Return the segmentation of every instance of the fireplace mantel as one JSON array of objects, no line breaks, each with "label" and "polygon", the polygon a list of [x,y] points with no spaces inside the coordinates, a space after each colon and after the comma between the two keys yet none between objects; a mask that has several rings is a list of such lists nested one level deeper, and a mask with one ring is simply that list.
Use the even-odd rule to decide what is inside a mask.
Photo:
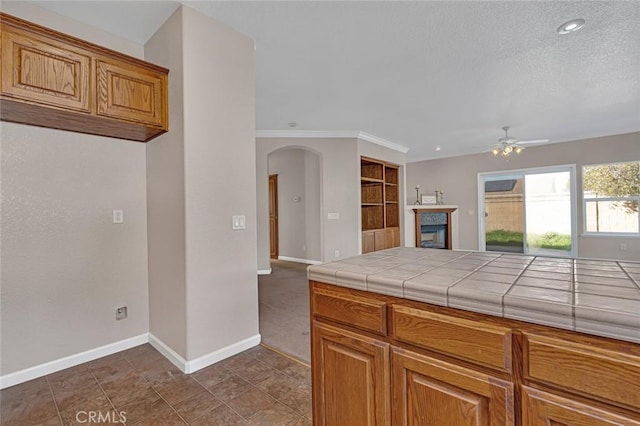
[{"label": "fireplace mantel", "polygon": [[440,205],[420,206],[417,205],[412,208],[415,214],[415,235],[416,247],[429,248],[438,248],[451,250],[453,247],[453,220],[452,216],[453,212],[457,210],[457,206]]}]

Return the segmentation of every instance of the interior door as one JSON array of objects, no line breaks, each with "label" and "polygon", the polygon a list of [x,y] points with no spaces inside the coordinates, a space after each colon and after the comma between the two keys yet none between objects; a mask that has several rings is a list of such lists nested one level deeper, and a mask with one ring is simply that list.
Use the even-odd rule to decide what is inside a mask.
[{"label": "interior door", "polygon": [[270,241],[270,257],[273,259],[277,259],[279,254],[278,237],[278,204],[277,181],[277,175],[269,175],[269,219]]}]

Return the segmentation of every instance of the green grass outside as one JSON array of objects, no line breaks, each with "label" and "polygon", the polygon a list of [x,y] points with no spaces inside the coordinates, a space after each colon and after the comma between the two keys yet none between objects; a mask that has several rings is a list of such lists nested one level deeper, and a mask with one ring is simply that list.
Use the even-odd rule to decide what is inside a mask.
[{"label": "green grass outside", "polygon": [[[542,235],[529,234],[529,245],[536,247],[560,250],[571,250],[571,235],[561,234],[550,232]],[[500,229],[486,233],[486,244],[493,246],[513,246],[517,247],[523,245],[523,232],[510,231]]]}]

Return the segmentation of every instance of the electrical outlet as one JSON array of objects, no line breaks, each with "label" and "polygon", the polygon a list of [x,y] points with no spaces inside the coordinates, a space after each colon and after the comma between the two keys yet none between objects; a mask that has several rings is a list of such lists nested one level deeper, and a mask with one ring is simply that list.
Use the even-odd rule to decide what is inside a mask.
[{"label": "electrical outlet", "polygon": [[626,251],[627,249],[627,244],[625,243],[621,243],[620,246],[620,250],[622,251]]},{"label": "electrical outlet", "polygon": [[334,253],[334,257],[338,258],[340,256],[340,252],[339,250],[335,250]]},{"label": "electrical outlet", "polygon": [[116,320],[119,320],[126,319],[128,314],[127,312],[127,308],[125,305],[124,307],[120,307],[116,309]]}]

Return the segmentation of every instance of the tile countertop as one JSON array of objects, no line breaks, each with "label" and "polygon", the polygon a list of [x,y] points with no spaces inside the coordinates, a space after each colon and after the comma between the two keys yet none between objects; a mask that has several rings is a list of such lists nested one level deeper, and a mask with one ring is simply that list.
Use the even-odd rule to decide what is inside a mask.
[{"label": "tile countertop", "polygon": [[308,278],[311,280],[445,306],[609,337],[640,343],[640,262],[556,258],[494,253],[399,247],[342,260],[308,267]]}]

